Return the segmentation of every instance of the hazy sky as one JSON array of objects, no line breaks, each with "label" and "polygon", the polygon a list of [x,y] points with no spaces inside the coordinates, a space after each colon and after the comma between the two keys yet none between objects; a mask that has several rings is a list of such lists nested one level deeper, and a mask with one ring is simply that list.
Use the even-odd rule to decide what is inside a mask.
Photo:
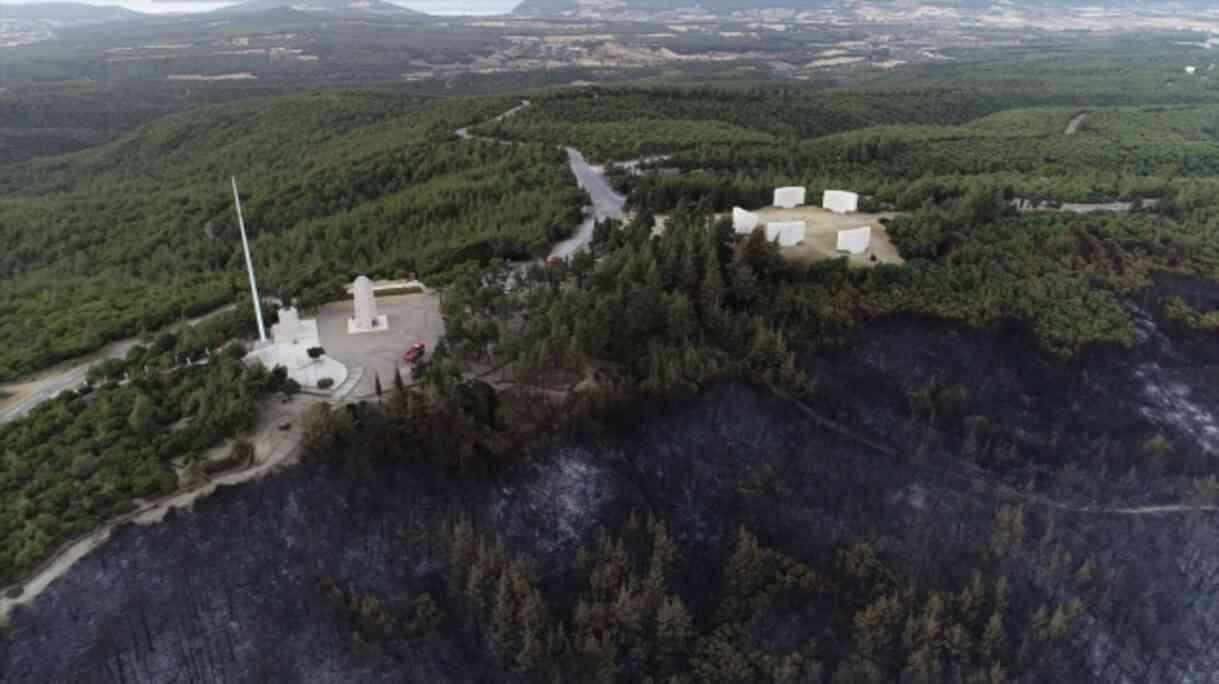
[{"label": "hazy sky", "polygon": [[[511,11],[522,0],[387,0],[411,9],[437,15],[465,14],[470,15],[503,14]],[[147,13],[190,12],[206,11],[222,7],[233,2],[213,2],[162,0],[74,0],[85,4],[100,5],[116,5]],[[0,5],[9,4],[27,4],[33,2],[42,2],[47,0],[0,0]],[[305,5],[309,4],[307,0],[287,0]]]}]

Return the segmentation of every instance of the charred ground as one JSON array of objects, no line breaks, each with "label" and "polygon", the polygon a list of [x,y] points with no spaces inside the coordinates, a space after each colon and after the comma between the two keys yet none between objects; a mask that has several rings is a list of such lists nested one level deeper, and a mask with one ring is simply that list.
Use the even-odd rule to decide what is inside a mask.
[{"label": "charred ground", "polygon": [[[1214,309],[1219,297],[1203,280],[1161,276],[1131,307],[1143,332],[1135,349],[1096,349],[1070,363],[1045,358],[1025,331],[1005,327],[976,331],[949,324],[897,317],[860,328],[837,350],[806,353],[801,362],[818,387],[805,405],[743,383],[722,383],[689,400],[640,404],[609,430],[562,434],[533,447],[525,461],[490,479],[459,479],[429,466],[303,465],[256,484],[227,489],[153,527],[127,526],[14,619],[0,644],[0,666],[9,681],[507,681],[531,678],[495,655],[490,622],[450,588],[450,539],[456,519],[497,536],[506,554],[526,559],[553,623],[567,621],[589,583],[578,551],[596,548],[602,529],[630,540],[630,520],[650,514],[666,524],[679,552],[668,588],[686,604],[697,631],[722,621],[727,583],[745,526],[761,543],[836,583],[839,592],[786,595],[750,613],[744,651],[786,654],[813,640],[818,670],[803,665],[797,681],[821,681],[861,660],[859,616],[874,600],[872,587],[854,587],[842,560],[867,542],[918,615],[936,591],[953,598],[978,570],[989,588],[1000,576],[1010,581],[1011,601],[1003,621],[1012,644],[1009,668],[1023,681],[1175,681],[1214,670],[1215,513],[1139,508],[1182,503],[1196,473],[1213,458],[1204,418],[1219,411],[1219,401],[1208,381],[1219,356],[1208,337],[1165,321],[1160,301],[1175,295],[1199,308]],[[1080,597],[1085,611],[1052,646],[1032,644],[1037,607],[1065,604]],[[425,636],[404,636],[425,592],[443,614]],[[386,629],[369,629],[368,596],[390,616]],[[617,674],[631,680],[647,669],[626,659]],[[877,673],[908,670],[880,656]],[[1080,570],[1090,562],[1095,581],[1079,582]],[[1159,436],[1168,449],[1146,447]],[[1165,395],[1192,407],[1162,403]]]}]

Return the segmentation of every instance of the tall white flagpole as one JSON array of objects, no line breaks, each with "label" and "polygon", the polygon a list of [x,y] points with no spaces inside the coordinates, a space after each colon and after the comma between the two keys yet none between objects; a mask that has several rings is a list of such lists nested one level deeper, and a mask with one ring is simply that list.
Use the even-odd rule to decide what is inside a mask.
[{"label": "tall white flagpole", "polygon": [[256,279],[247,238],[235,175],[232,179],[232,184],[246,264],[250,283],[252,297],[258,326],[260,342],[267,342],[259,295],[256,283]]}]

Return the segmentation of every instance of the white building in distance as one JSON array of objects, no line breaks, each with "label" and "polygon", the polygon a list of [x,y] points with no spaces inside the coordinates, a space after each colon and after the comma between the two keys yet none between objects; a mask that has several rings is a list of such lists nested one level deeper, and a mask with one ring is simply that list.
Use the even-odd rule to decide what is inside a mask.
[{"label": "white building in distance", "polygon": [[733,223],[734,231],[739,234],[750,234],[756,229],[760,222],[760,218],[758,214],[750,212],[738,207],[734,207],[733,212]]},{"label": "white building in distance", "polygon": [[858,202],[859,198],[856,193],[836,190],[829,190],[824,193],[822,203],[822,207],[836,214],[844,214],[853,213],[858,211]]},{"label": "white building in distance", "polygon": [[775,222],[766,224],[766,233],[768,241],[773,241],[777,239],[780,247],[789,247],[797,245],[804,241],[807,230],[807,222],[800,221],[798,222]]},{"label": "white building in distance", "polygon": [[1185,66],[1185,71],[1188,75],[1192,75],[1196,74],[1197,68],[1198,67],[1192,66],[1187,66],[1186,68]]},{"label": "white building in distance", "polygon": [[361,275],[355,281],[353,286],[354,316],[348,319],[348,334],[354,334],[384,331],[388,330],[388,316],[378,314],[373,283],[368,277]]},{"label": "white building in distance", "polygon": [[778,208],[783,208],[792,209],[804,205],[806,201],[806,189],[803,187],[779,187],[774,192],[774,198],[773,205]]},{"label": "white building in distance", "polygon": [[870,225],[861,228],[839,231],[837,237],[837,250],[841,252],[845,252],[856,255],[865,253],[870,247],[872,229]]}]

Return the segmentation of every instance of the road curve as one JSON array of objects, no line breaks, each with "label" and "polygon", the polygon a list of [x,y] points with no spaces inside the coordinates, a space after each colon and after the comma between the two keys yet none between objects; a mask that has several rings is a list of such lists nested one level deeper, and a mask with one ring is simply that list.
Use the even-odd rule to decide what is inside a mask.
[{"label": "road curve", "polygon": [[570,147],[566,149],[571,170],[579,185],[589,196],[593,210],[577,228],[575,233],[569,238],[555,245],[552,250],[550,256],[566,259],[585,247],[591,242],[596,222],[608,219],[622,219],[626,197],[614,191],[604,174],[592,167],[578,150]]},{"label": "road curve", "polygon": [[[130,349],[142,342],[139,337],[131,337],[111,343],[93,355],[91,360],[68,368],[57,373],[50,373],[39,379],[15,383],[9,386],[18,390],[21,396],[10,405],[0,409],[0,424],[13,421],[26,415],[39,405],[67,390],[75,389],[84,384],[88,372],[91,367],[102,360],[125,358]],[[234,309],[234,305],[228,305],[204,315],[187,321],[189,325],[194,326],[220,313]]]},{"label": "road curve", "polygon": [[[588,163],[582,153],[567,146],[566,150],[571,170],[580,188],[586,191],[591,201],[592,210],[577,228],[571,237],[554,245],[549,257],[567,259],[591,243],[596,222],[608,219],[622,219],[626,198],[615,191],[602,171]],[[520,104],[491,120],[493,122],[504,120],[531,106],[531,101],[523,100]],[[510,141],[471,135],[466,127],[455,130],[455,135],[462,139],[480,139],[493,140],[502,144],[515,144]],[[645,160],[634,160],[618,164],[632,169]]]}]

